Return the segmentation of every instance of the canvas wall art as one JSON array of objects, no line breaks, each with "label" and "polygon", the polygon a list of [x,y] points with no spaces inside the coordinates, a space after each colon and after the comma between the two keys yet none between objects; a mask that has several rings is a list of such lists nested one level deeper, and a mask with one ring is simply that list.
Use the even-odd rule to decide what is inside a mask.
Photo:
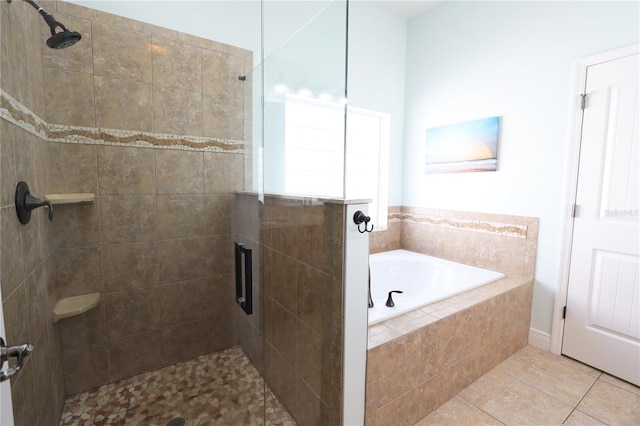
[{"label": "canvas wall art", "polygon": [[429,129],[426,132],[426,155],[425,174],[446,173],[483,172],[497,171],[497,160],[500,116],[458,123]]}]

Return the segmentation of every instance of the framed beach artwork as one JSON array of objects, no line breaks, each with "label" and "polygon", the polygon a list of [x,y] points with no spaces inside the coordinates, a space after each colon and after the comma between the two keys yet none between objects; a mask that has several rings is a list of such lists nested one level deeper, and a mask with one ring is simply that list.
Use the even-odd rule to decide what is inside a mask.
[{"label": "framed beach artwork", "polygon": [[497,163],[499,127],[500,116],[464,122],[428,129],[426,133],[426,155],[425,174],[450,173],[481,172],[497,171]]}]

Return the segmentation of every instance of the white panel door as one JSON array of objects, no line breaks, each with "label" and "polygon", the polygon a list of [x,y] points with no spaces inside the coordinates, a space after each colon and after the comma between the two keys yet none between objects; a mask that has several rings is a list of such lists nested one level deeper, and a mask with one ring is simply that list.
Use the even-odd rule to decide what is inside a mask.
[{"label": "white panel door", "polygon": [[640,106],[638,89],[639,55],[635,54],[588,67],[585,86],[586,100],[583,118],[577,193],[565,324],[562,353],[640,386],[640,288],[639,165],[640,161],[639,140],[639,118]]}]

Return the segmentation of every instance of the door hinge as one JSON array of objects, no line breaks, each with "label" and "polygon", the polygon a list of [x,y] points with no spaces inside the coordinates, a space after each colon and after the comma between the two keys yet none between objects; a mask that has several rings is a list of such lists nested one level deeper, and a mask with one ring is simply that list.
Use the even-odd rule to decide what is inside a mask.
[{"label": "door hinge", "polygon": [[580,104],[580,109],[583,110],[586,108],[586,101],[587,95],[586,93],[579,96],[581,97]]},{"label": "door hinge", "polygon": [[563,308],[562,315],[562,319],[566,319],[566,313],[567,309],[566,304]]},{"label": "door hinge", "polygon": [[572,218],[576,218],[578,214],[578,208],[577,204],[573,204],[572,206],[571,215]]}]

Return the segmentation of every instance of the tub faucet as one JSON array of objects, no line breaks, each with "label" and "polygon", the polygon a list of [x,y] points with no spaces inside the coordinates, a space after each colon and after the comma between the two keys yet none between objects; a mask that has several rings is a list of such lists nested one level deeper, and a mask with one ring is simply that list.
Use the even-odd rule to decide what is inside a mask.
[{"label": "tub faucet", "polygon": [[370,266],[369,264],[368,283],[368,307],[370,308],[374,307],[374,304],[371,295],[371,277]]},{"label": "tub faucet", "polygon": [[395,293],[403,293],[403,291],[395,290],[393,290],[388,293],[388,298],[386,302],[386,306],[389,307],[394,307],[395,305],[395,304],[392,298],[392,294]]}]

